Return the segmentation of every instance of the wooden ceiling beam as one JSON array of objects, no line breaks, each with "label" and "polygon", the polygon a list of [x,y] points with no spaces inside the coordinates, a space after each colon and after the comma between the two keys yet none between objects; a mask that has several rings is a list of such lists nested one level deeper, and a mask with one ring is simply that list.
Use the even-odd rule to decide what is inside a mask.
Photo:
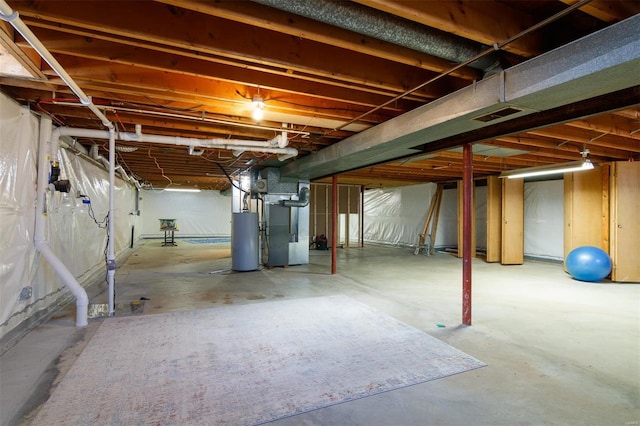
[{"label": "wooden ceiling beam", "polygon": [[33,1],[28,3],[16,2],[16,8],[24,18],[32,18],[27,24],[38,25],[38,21],[47,20],[59,25],[69,25],[91,31],[96,37],[100,34],[115,35],[159,46],[165,45],[201,54],[233,59],[245,65],[251,64],[274,68],[293,76],[299,72],[305,75],[311,74],[328,79],[339,79],[356,84],[410,88],[430,79],[435,73],[357,52],[348,52],[349,61],[344,61],[346,50],[339,48],[223,19],[152,2],[123,1],[117,2],[121,13],[105,14],[101,4],[96,2],[78,2],[69,8],[69,3],[54,1]]},{"label": "wooden ceiling beam", "polygon": [[[387,85],[373,81],[364,81],[365,77],[350,77],[345,80],[338,76],[318,76],[314,74],[290,73],[281,67],[273,68],[230,61],[225,61],[189,50],[183,50],[172,48],[162,48],[144,43],[132,43],[125,39],[118,39],[112,36],[103,38],[88,31],[63,32],[53,24],[27,20],[27,24],[33,27],[35,33],[51,52],[73,56],[184,74],[252,87],[271,88],[284,93],[312,95],[319,99],[347,101],[362,105],[376,106],[407,89],[402,85]],[[406,103],[414,107],[425,101],[442,96],[462,86],[431,85],[398,102],[399,107]],[[414,75],[415,82],[421,81]]]},{"label": "wooden ceiling beam", "polygon": [[[623,20],[630,16],[640,13],[640,2],[633,0],[593,0],[580,8],[580,10],[590,15],[608,23],[612,23]],[[578,0],[559,0],[568,5],[572,5],[578,2]]]},{"label": "wooden ceiling beam", "polygon": [[[219,2],[214,3],[204,0],[156,0],[163,3],[246,24],[279,32],[285,34],[318,42],[412,66],[436,72],[440,72],[453,67],[449,61],[376,39],[322,23],[311,19],[258,4],[241,1]],[[481,78],[481,74],[476,70],[467,67],[453,72],[452,76],[462,78],[466,80],[475,80]]]},{"label": "wooden ceiling beam", "polygon": [[[418,1],[396,0],[355,0],[359,3],[446,32],[490,46],[508,39],[537,23],[534,18],[504,4],[494,1]],[[516,40],[503,49],[524,57],[532,57],[542,52],[542,43],[540,34],[534,34],[525,38]]]},{"label": "wooden ceiling beam", "polygon": [[635,122],[633,123],[640,124],[640,105],[639,107],[629,108],[617,111],[616,110],[613,114],[617,116],[629,118]]},{"label": "wooden ceiling beam", "polygon": [[6,76],[0,75],[0,86],[10,86],[14,87],[40,90],[44,90],[52,92],[57,90],[58,86],[50,83],[46,81],[35,80],[16,77]]},{"label": "wooden ceiling beam", "polygon": [[[133,105],[127,107],[126,99],[102,105],[97,95],[93,100],[103,107],[108,117],[117,120],[116,113],[125,124],[131,124],[130,132],[135,124],[141,124],[165,129],[172,128],[188,131],[195,134],[219,131],[226,136],[233,135],[262,138],[267,134],[270,139],[275,133],[283,130],[280,124],[276,127],[270,128],[260,126],[252,122],[233,122],[225,119],[221,116],[216,116],[204,111],[189,111],[149,109],[149,110],[138,109]],[[44,95],[49,97],[52,93],[35,92],[19,96],[28,99],[35,104],[39,99],[43,99],[40,105],[45,111],[72,119],[83,119],[92,122],[96,120],[95,115],[78,103],[71,105],[51,99],[44,99]],[[302,131],[302,126],[294,126],[290,124],[287,128],[290,136],[298,139],[302,142],[309,143],[312,138],[314,143],[325,144],[330,144],[332,139],[341,139],[350,136],[351,132],[341,131],[337,132],[330,137],[318,136],[322,133],[323,129],[311,126],[304,126],[304,136],[297,132]],[[80,123],[77,127],[87,127]],[[24,92],[24,89],[14,92]],[[58,94],[64,97],[63,93]]]},{"label": "wooden ceiling beam", "polygon": [[608,114],[574,121],[565,124],[566,126],[575,127],[603,134],[609,134],[632,139],[640,140],[640,119],[634,119],[614,114]]},{"label": "wooden ceiling beam", "polygon": [[[111,95],[109,99],[114,99],[113,94],[118,94],[117,100],[129,99],[134,102],[154,103],[157,107],[162,104],[173,105],[178,103],[191,104],[195,110],[205,110],[214,114],[230,117],[246,118],[251,117],[253,106],[250,101],[236,95],[236,101],[229,101],[209,92],[207,85],[194,80],[188,76],[176,76],[171,78],[159,72],[148,72],[132,74],[116,73],[117,65],[94,68],[86,72],[84,68],[69,67],[76,75],[75,81],[88,93],[98,98],[105,98],[107,92]],[[307,105],[297,107],[275,101],[266,103],[265,112],[280,113],[290,116],[297,116],[298,124],[307,124],[314,118],[347,121],[358,116],[360,112],[354,109],[335,107],[325,109],[321,107],[304,109]],[[164,88],[147,86],[144,82],[156,73],[167,82]],[[375,124],[385,121],[391,117],[379,114],[373,114],[368,116],[360,121]],[[59,79],[52,75],[51,82],[60,83]]]},{"label": "wooden ceiling beam", "polygon": [[[77,82],[84,88],[136,96],[142,96],[153,99],[157,102],[163,101],[191,103],[216,114],[227,116],[250,117],[253,110],[251,100],[234,93],[232,98],[226,98],[220,93],[218,85],[194,77],[179,75],[169,75],[157,71],[127,72],[132,70],[104,63],[104,67],[86,68],[77,68],[72,66],[67,68],[75,73]],[[265,97],[265,110],[280,113],[347,121],[358,116],[362,111],[348,104],[332,103],[327,102],[314,106],[310,101],[299,96],[289,98],[292,102],[279,98],[277,92],[261,92]],[[377,124],[398,114],[387,115],[383,110],[380,114],[371,114],[366,121]],[[165,83],[164,87],[148,85],[144,82],[154,78]],[[56,76],[52,76],[52,81],[57,82]],[[220,88],[224,92],[230,89]]]},{"label": "wooden ceiling beam", "polygon": [[[557,140],[538,137],[532,134],[525,134],[501,137],[485,143],[517,149],[526,149],[532,152],[539,152],[543,150],[552,156],[554,155],[562,157],[566,155],[572,160],[576,160],[580,159],[580,154],[584,146],[579,146],[572,143],[562,142],[557,144]],[[617,149],[613,149],[596,146],[587,146],[590,150],[590,157],[605,161],[607,158],[612,159],[624,159],[628,158],[628,151]]]},{"label": "wooden ceiling beam", "polygon": [[560,125],[541,129],[536,129],[526,132],[530,134],[550,138],[564,142],[566,141],[581,144],[628,151],[636,153],[640,153],[640,144],[636,141],[604,133],[598,133],[590,130],[574,127]]},{"label": "wooden ceiling beam", "polygon": [[21,48],[16,43],[20,37],[16,37],[16,32],[10,23],[0,20],[0,44],[2,44],[13,58],[26,70],[31,74],[33,78],[44,79],[45,77],[41,71],[42,60],[38,54],[31,47]]}]

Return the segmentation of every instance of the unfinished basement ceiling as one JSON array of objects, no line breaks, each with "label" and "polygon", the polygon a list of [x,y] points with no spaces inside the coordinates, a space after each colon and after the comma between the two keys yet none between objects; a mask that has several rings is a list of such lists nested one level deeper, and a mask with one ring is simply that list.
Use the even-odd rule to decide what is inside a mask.
[{"label": "unfinished basement ceiling", "polygon": [[[569,50],[583,37],[593,37],[640,13],[640,2],[594,0],[463,67],[448,72],[458,65],[570,7],[576,1],[460,1],[428,2],[380,0],[294,2],[277,0],[237,1],[28,1],[6,1],[81,87],[120,129],[131,133],[139,123],[144,133],[207,139],[269,140],[286,128],[290,146],[297,148],[300,156],[282,163],[273,154],[245,152],[237,158],[229,149],[205,148],[201,155],[190,155],[187,147],[118,141],[117,162],[131,175],[150,187],[199,187],[203,189],[224,189],[229,186],[225,173],[231,175],[266,166],[283,166],[292,171],[315,162],[325,154],[354,140],[376,138],[365,143],[393,145],[385,129],[436,106],[501,77],[525,69],[530,59],[541,61],[555,49]],[[468,142],[483,144],[474,150],[474,176],[481,177],[512,169],[580,159],[581,150],[589,148],[593,162],[640,160],[640,99],[638,62],[630,62],[629,85],[607,89],[606,72],[590,83],[605,90],[547,111],[543,118],[531,111],[488,109],[475,122],[499,124],[460,130],[398,152],[382,145],[373,157],[363,152],[343,167],[330,167],[311,176],[318,181],[335,172],[341,182],[375,187],[458,180],[462,175],[462,153],[456,147]],[[35,78],[0,75],[0,88],[4,93],[34,110],[51,115],[57,125],[102,129],[100,121],[77,102],[75,96],[7,22],[0,22],[0,41]],[[264,100],[264,119],[254,121],[252,100],[258,95]],[[97,144],[102,155],[106,155],[105,140],[77,139],[87,147]],[[637,25],[629,37],[638,39]]]}]

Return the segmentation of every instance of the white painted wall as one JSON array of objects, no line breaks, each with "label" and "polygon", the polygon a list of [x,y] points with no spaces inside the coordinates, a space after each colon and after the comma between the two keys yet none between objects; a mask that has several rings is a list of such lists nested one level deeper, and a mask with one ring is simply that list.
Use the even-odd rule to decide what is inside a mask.
[{"label": "white painted wall", "polygon": [[164,236],[164,232],[160,231],[160,219],[176,219],[178,228],[175,237],[198,237],[231,236],[231,197],[221,195],[219,191],[202,191],[198,193],[184,192],[170,192],[159,190],[142,190],[139,199],[141,236],[145,238],[156,238]]}]

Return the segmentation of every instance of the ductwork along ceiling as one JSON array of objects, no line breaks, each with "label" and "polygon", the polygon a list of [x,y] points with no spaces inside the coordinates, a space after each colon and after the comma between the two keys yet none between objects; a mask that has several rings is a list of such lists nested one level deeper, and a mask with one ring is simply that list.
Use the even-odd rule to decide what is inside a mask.
[{"label": "ductwork along ceiling", "polygon": [[[398,0],[314,1],[266,0],[217,2],[202,0],[117,1],[5,1],[10,6],[121,133],[135,133],[137,124],[143,133],[192,141],[186,146],[118,138],[117,163],[130,175],[149,188],[194,187],[223,190],[229,187],[227,176],[271,166],[282,167],[283,176],[302,176],[319,182],[336,173],[340,182],[375,187],[431,182],[451,182],[462,178],[462,143],[474,143],[474,176],[480,178],[512,169],[576,160],[588,148],[592,162],[640,160],[640,1],[414,1]],[[0,43],[7,50],[0,58],[17,60],[31,77],[14,76],[0,63],[0,91],[36,112],[50,115],[57,126],[105,130],[100,120],[82,105],[65,84],[7,22],[0,22]],[[288,151],[299,153],[296,157],[278,155],[284,148],[233,150],[242,140],[252,147],[286,134]],[[98,147],[100,155],[106,155],[104,140],[78,136],[72,143]],[[260,101],[264,117],[256,122],[253,101]],[[234,143],[205,143],[214,140],[228,140]]]}]

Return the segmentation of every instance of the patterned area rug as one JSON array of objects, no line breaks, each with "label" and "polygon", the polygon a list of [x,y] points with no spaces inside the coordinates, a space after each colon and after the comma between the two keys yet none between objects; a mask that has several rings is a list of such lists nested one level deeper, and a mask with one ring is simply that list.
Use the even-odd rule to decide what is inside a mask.
[{"label": "patterned area rug", "polygon": [[199,425],[210,424],[243,425],[259,424],[481,367],[485,364],[418,330],[344,295],[230,306],[194,311],[106,319],[75,363],[37,415],[34,425],[113,425],[120,424]]}]

